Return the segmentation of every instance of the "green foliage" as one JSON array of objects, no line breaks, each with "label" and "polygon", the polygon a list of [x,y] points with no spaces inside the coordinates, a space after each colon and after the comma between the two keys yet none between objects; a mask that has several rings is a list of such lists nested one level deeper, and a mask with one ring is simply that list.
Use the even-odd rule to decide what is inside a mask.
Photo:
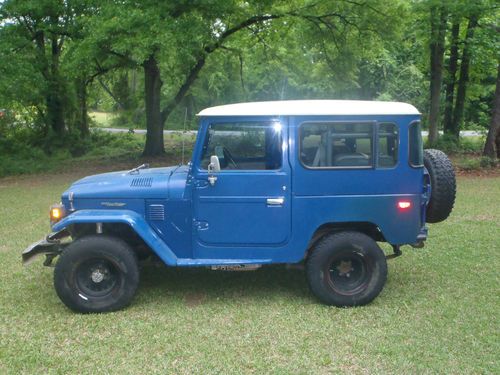
[{"label": "green foliage", "polygon": [[466,171],[476,171],[496,169],[500,166],[500,162],[498,160],[489,158],[489,157],[482,156],[480,157],[468,157],[464,158],[464,157],[458,159],[455,164],[460,169]]},{"label": "green foliage", "polygon": [[141,108],[136,108],[131,110],[119,111],[115,117],[111,121],[111,127],[123,128],[136,129],[143,129],[146,127],[145,114],[144,110]]},{"label": "green foliage", "polygon": [[[16,132],[11,132],[8,137],[0,137],[0,177],[14,175],[48,171],[61,168],[69,163],[107,159],[118,159],[134,157],[140,153],[143,142],[141,138],[130,134],[114,134],[98,131],[93,131],[88,139],[82,141],[77,135],[71,134],[62,139],[56,136],[43,137],[43,143],[37,142],[37,137],[33,137],[33,132],[22,129]],[[50,149],[50,153],[46,153],[46,149]]]},{"label": "green foliage", "polygon": [[433,144],[426,143],[425,148],[435,148],[443,151],[448,154],[477,154],[481,153],[485,141],[484,137],[463,137],[458,140],[452,136],[445,134],[438,138],[437,142]]},{"label": "green foliage", "polygon": [[[494,0],[456,1],[439,1],[375,0],[368,2],[341,1],[325,2],[268,0],[257,2],[234,0],[212,0],[161,2],[149,0],[139,2],[130,0],[99,2],[92,0],[63,1],[53,0],[6,0],[0,3],[0,107],[16,108],[16,112],[30,114],[31,120],[15,124],[26,128],[50,148],[55,106],[48,105],[55,97],[63,108],[63,117],[69,138],[81,137],[79,126],[85,117],[85,110],[78,92],[81,82],[87,93],[86,102],[91,110],[119,112],[112,125],[131,129],[145,127],[145,118],[143,63],[151,55],[156,56],[161,74],[161,108],[174,103],[165,127],[169,129],[197,129],[196,113],[204,107],[238,101],[319,98],[409,101],[426,115],[429,101],[429,83],[428,50],[431,9],[443,5],[448,11],[448,29],[457,18],[461,25],[460,38],[463,42],[468,16],[480,13],[480,22],[472,41],[470,74],[465,111],[466,128],[485,129],[489,124],[500,42],[496,25],[500,10]],[[274,18],[245,27],[221,41],[220,36],[243,21],[259,15],[274,15]],[[178,101],[174,100],[195,65],[202,60],[204,65],[185,94]],[[70,151],[74,154],[80,154],[91,148],[86,140]],[[449,37],[447,33],[445,65],[449,56]],[[52,48],[54,41],[59,48],[55,55]]]}]

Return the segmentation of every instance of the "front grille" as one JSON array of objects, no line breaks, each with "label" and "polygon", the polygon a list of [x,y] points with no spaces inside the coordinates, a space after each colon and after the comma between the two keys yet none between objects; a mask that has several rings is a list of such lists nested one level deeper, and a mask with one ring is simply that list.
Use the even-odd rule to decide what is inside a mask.
[{"label": "front grille", "polygon": [[160,204],[150,204],[148,207],[148,219],[152,221],[163,221],[165,218],[165,212],[164,205]]},{"label": "front grille", "polygon": [[139,178],[134,178],[131,182],[131,187],[151,187],[153,179],[152,178],[148,178],[143,177]]}]

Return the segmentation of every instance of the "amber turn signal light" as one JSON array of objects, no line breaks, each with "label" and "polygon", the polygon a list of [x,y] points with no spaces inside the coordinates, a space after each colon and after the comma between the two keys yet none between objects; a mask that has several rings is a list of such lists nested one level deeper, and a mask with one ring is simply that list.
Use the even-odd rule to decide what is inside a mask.
[{"label": "amber turn signal light", "polygon": [[49,215],[51,223],[54,223],[60,221],[64,216],[64,207],[60,204],[55,205],[51,206]]}]

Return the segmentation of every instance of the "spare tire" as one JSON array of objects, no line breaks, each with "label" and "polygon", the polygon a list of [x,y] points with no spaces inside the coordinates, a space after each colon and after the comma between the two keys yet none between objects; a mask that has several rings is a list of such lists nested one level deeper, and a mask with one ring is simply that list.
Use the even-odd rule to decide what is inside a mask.
[{"label": "spare tire", "polygon": [[451,161],[444,152],[434,149],[426,149],[424,152],[424,165],[430,175],[431,195],[430,200],[427,206],[426,215],[426,222],[431,223],[435,223],[443,221],[450,215],[455,201],[456,189],[456,183],[454,170]]}]

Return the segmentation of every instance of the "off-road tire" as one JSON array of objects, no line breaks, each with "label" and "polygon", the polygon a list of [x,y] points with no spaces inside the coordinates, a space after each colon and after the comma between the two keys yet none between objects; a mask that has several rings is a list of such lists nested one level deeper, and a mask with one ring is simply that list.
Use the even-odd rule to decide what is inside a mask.
[{"label": "off-road tire", "polygon": [[426,149],[424,152],[424,165],[430,175],[431,193],[431,197],[426,210],[426,222],[431,223],[437,223],[445,220],[451,213],[455,201],[456,189],[456,181],[453,166],[451,162],[444,152],[434,149]]},{"label": "off-road tire", "polygon": [[139,281],[139,270],[135,254],[128,244],[121,239],[100,234],[82,237],[66,247],[60,256],[54,270],[54,286],[59,297],[65,305],[76,312],[87,313],[96,313],[114,311],[121,309],[129,305],[136,292]]},{"label": "off-road tire", "polygon": [[[365,305],[369,303],[381,293],[387,278],[387,265],[386,258],[383,252],[374,240],[365,234],[357,232],[340,232],[327,235],[318,241],[312,250],[306,262],[306,273],[309,286],[313,294],[323,303],[340,307]],[[352,274],[342,273],[338,262],[342,266],[348,262],[352,265]],[[359,268],[364,267],[364,276],[355,283],[355,275],[357,280],[360,273],[355,271],[354,262],[359,263]],[[349,280],[350,276],[354,278]]]}]

